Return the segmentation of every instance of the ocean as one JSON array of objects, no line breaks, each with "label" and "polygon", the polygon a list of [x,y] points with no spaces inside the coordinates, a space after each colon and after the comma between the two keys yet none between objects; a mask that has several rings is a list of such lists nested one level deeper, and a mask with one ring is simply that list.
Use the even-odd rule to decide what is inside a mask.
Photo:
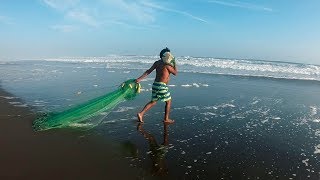
[{"label": "ocean", "polygon": [[[164,103],[159,102],[156,106],[146,113],[144,118],[145,124],[139,125],[136,121],[136,115],[151,98],[151,87],[155,74],[151,74],[141,82],[143,91],[133,100],[121,103],[107,115],[101,114],[102,123],[95,128],[81,132],[83,137],[87,133],[95,133],[107,139],[112,139],[122,151],[123,157],[130,160],[129,166],[138,168],[142,177],[165,177],[171,179],[320,179],[320,66],[316,65],[273,61],[213,58],[207,57],[176,57],[179,71],[178,76],[172,76],[169,85],[172,97],[172,110],[170,116],[176,122],[170,126],[163,125]],[[104,57],[73,57],[51,59],[14,61],[0,61],[0,73],[1,87],[14,95],[13,97],[0,97],[10,99],[10,103],[15,106],[30,107],[35,113],[52,112],[59,112],[114,90],[125,80],[139,77],[146,70],[157,60],[158,56],[122,56],[115,55]],[[15,100],[21,98],[22,102]]]}]

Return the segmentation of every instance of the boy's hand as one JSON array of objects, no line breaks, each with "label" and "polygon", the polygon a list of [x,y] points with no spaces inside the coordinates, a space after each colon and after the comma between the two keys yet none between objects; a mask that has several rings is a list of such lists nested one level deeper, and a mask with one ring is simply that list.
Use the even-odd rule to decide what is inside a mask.
[{"label": "boy's hand", "polygon": [[170,63],[166,63],[166,65],[168,65],[174,67],[176,66],[175,59],[173,59]]},{"label": "boy's hand", "polygon": [[175,58],[173,58],[172,61],[173,68],[174,67],[176,66]]}]

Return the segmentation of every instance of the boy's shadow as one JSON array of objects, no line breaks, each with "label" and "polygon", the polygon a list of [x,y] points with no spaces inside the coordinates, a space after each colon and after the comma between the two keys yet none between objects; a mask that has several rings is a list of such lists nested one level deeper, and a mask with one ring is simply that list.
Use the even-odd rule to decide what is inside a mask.
[{"label": "boy's shadow", "polygon": [[151,161],[152,161],[152,167],[151,172],[153,176],[166,176],[168,173],[168,168],[165,159],[165,157],[168,151],[168,144],[169,146],[168,139],[168,124],[164,123],[163,143],[159,145],[153,135],[143,129],[142,125],[144,124],[140,123],[137,126],[137,131],[139,131],[145,138],[148,141],[150,153],[149,153]]}]

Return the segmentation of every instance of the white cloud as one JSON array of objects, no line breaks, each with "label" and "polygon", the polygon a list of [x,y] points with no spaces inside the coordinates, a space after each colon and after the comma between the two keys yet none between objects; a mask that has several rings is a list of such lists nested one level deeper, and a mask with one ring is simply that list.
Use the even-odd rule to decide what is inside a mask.
[{"label": "white cloud", "polygon": [[54,1],[50,0],[44,0],[42,1],[50,7],[56,9],[60,9],[60,8]]},{"label": "white cloud", "polygon": [[94,27],[98,27],[101,23],[88,13],[82,10],[73,10],[69,11],[66,15],[68,17],[75,20],[88,25]]},{"label": "white cloud", "polygon": [[198,17],[186,12],[182,11],[174,10],[170,10],[173,12],[177,12],[175,13],[181,14],[196,20],[202,22],[207,23],[209,22],[203,19]]},{"label": "white cloud", "polygon": [[146,5],[144,6],[152,7],[152,8],[160,10],[165,11],[171,12],[183,15],[193,19],[196,20],[206,23],[207,23],[209,22],[203,19],[193,15],[187,12],[174,9],[164,7],[157,4],[145,1],[142,1],[142,4]]},{"label": "white cloud", "polygon": [[88,1],[72,0],[42,0],[47,6],[60,12],[67,20],[75,22],[79,22],[88,26],[97,28],[104,24],[111,24],[109,23],[120,25],[124,27],[137,29],[144,28],[148,29],[155,25],[157,18],[161,11],[169,12],[181,15],[191,19],[199,21],[204,23],[208,23],[207,21],[199,17],[195,16],[190,13],[183,11],[177,10],[173,8],[168,8],[152,0],[110,0],[90,1],[88,4]]},{"label": "white cloud", "polygon": [[109,2],[111,2],[115,7],[122,8],[129,18],[130,17],[135,17],[139,20],[143,22],[154,22],[156,19],[157,11],[163,11],[170,12],[182,15],[192,19],[206,23],[208,23],[209,22],[199,17],[193,15],[187,12],[178,10],[172,8],[168,8],[164,6],[149,0],[140,0],[134,1],[114,0],[105,0]]},{"label": "white cloud", "polygon": [[66,10],[75,6],[76,6],[79,1],[80,0],[43,0],[44,3],[48,6],[54,9],[61,10]]},{"label": "white cloud", "polygon": [[55,26],[51,26],[51,29],[63,32],[67,32],[65,33],[69,32],[72,32],[76,30],[77,28],[75,26],[71,25],[53,25]]},{"label": "white cloud", "polygon": [[107,14],[108,18],[113,18],[113,20],[127,20],[129,19],[135,21],[139,23],[145,23],[143,24],[153,23],[156,19],[156,12],[153,8],[143,5],[140,1],[134,0],[129,1],[119,0],[104,0],[105,8],[108,12]]},{"label": "white cloud", "polygon": [[234,7],[242,8],[246,9],[255,10],[264,11],[268,11],[270,12],[274,10],[271,8],[261,6],[249,3],[236,1],[231,1],[233,2],[227,1],[212,0],[207,2],[212,3],[213,3],[225,6]]},{"label": "white cloud", "polygon": [[[64,16],[68,19],[74,20],[74,21],[83,23],[84,24],[94,27],[98,27],[100,24],[98,20],[92,15],[91,16],[90,9],[88,8],[84,8],[84,7],[80,2],[80,0],[43,0],[44,3],[48,6],[63,13]],[[62,27],[58,28],[61,29],[61,28]],[[65,27],[65,28],[69,29],[66,27]]]},{"label": "white cloud", "polygon": [[151,27],[145,26],[139,26],[131,24],[121,21],[109,20],[110,21],[106,21],[105,24],[110,24],[115,25],[113,24],[119,25],[123,27],[125,27],[131,29],[149,29],[153,27],[149,26]]}]

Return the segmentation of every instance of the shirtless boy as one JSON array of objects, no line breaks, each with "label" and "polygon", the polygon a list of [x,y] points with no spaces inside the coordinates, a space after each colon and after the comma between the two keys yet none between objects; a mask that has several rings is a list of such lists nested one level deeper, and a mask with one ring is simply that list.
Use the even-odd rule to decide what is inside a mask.
[{"label": "shirtless boy", "polygon": [[175,62],[173,65],[165,63],[162,59],[167,58],[171,55],[169,50],[170,49],[166,48],[160,52],[160,57],[161,59],[155,62],[151,67],[151,68],[144,72],[136,81],[138,83],[144,78],[149,75],[152,71],[156,69],[156,76],[154,82],[152,86],[152,96],[151,101],[146,104],[142,111],[137,114],[138,120],[139,122],[143,122],[143,115],[159,101],[159,100],[166,103],[165,108],[165,113],[163,122],[166,123],[174,123],[174,120],[169,119],[169,115],[171,106],[171,96],[167,85],[170,79],[170,74],[177,75],[177,68],[175,64]]}]

